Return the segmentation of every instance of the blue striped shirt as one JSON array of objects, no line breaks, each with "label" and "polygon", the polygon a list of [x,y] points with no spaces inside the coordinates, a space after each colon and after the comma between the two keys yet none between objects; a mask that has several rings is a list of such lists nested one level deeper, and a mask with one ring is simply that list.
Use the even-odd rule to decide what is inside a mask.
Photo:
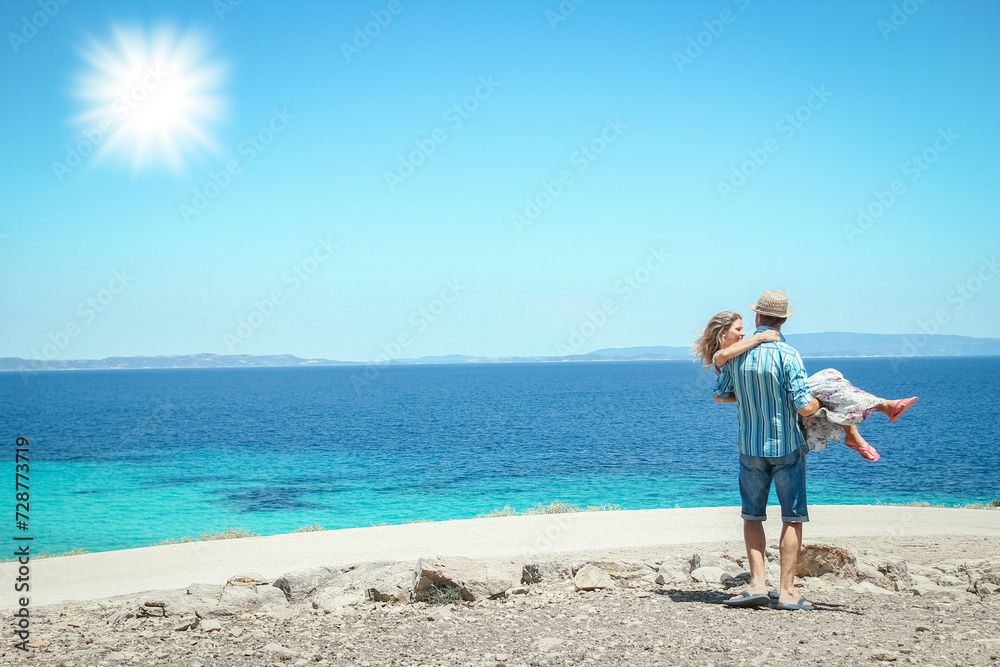
[{"label": "blue striped shirt", "polygon": [[[731,360],[722,367],[714,392],[715,396],[722,398],[734,393],[738,403],[739,443],[741,453],[751,456],[778,457],[792,453],[804,444],[804,437],[799,422],[798,409],[808,406],[812,398],[806,379],[806,373],[800,356],[796,350],[785,343],[783,335],[780,342],[762,344]],[[771,327],[760,326],[755,334]]]}]

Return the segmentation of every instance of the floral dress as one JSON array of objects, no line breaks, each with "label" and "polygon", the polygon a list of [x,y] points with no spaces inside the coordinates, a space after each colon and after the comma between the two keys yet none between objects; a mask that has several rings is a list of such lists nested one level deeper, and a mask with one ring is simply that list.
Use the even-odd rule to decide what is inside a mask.
[{"label": "floral dress", "polygon": [[821,405],[820,409],[812,415],[801,418],[807,447],[811,451],[821,451],[826,448],[828,441],[838,442],[843,431],[842,426],[859,424],[875,411],[884,400],[853,386],[838,370],[828,368],[818,372],[806,379],[814,398],[818,399]]}]

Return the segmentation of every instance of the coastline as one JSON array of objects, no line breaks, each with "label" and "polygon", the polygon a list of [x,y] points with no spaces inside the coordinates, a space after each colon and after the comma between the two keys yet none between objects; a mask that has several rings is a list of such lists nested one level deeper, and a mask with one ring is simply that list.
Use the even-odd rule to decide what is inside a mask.
[{"label": "coastline", "polygon": [[[368,361],[348,361],[303,359],[299,362],[250,364],[245,362],[220,365],[143,365],[127,366],[99,365],[106,360],[84,360],[48,361],[52,364],[87,364],[83,365],[55,365],[43,367],[0,367],[0,372],[26,374],[41,372],[78,371],[196,370],[225,369],[351,368],[366,367],[376,362]],[[512,357],[484,358],[475,357],[463,360],[429,361],[419,359],[394,359],[387,363],[392,367],[433,366],[458,366],[502,364],[507,365],[526,364],[577,363],[698,362],[692,355],[681,356],[591,357],[584,355],[573,355],[566,357]],[[881,353],[862,354],[852,353],[802,353],[802,359],[883,359],[899,362],[920,359],[968,359],[1000,357],[998,353],[963,353],[949,354],[916,354],[904,355]],[[30,364],[35,360],[7,357],[6,361],[12,359]]]},{"label": "coastline", "polygon": [[[73,600],[90,600],[151,590],[180,588],[196,583],[222,584],[239,572],[256,572],[273,579],[289,571],[364,562],[415,560],[422,557],[451,556],[474,558],[518,558],[544,554],[585,554],[591,552],[656,552],[672,545],[733,542],[741,540],[742,522],[736,507],[562,513],[428,522],[286,534],[233,540],[202,541],[51,558],[31,562],[32,605],[48,605]],[[841,538],[866,538],[876,547],[880,538],[911,537],[916,539],[945,536],[1000,538],[1000,512],[988,510],[880,505],[818,505],[810,507],[811,520],[804,530],[804,543]],[[0,579],[13,582],[18,563],[0,563]],[[17,601],[11,585],[0,599],[0,609],[12,609]],[[782,524],[774,518],[764,524],[770,541],[774,541]]]},{"label": "coastline", "polygon": [[[2,613],[7,624],[19,624],[17,639],[0,648],[0,662],[30,658],[36,666],[171,664],[247,667],[265,664],[328,667],[412,666],[535,667],[594,664],[658,667],[665,664],[775,665],[880,663],[994,665],[1000,660],[1000,512],[950,508],[813,505],[798,566],[796,591],[816,604],[813,612],[788,612],[771,600],[760,609],[735,609],[723,604],[748,582],[738,508],[612,511],[485,518],[189,543],[51,559],[31,565],[32,599]],[[777,535],[782,524],[771,519],[765,565],[770,590],[776,590],[778,578]]]}]

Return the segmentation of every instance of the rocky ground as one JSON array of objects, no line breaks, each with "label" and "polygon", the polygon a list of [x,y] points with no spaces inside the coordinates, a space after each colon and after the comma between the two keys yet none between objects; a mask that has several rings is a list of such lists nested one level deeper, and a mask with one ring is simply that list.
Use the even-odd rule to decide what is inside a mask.
[{"label": "rocky ground", "polygon": [[[207,585],[31,609],[31,650],[15,650],[9,630],[0,650],[0,664],[76,667],[132,665],[295,665],[468,665],[481,666],[607,664],[791,665],[801,662],[837,665],[885,662],[932,665],[1000,665],[1000,538],[844,538],[805,549],[800,565],[802,592],[821,607],[815,611],[730,609],[720,604],[745,584],[741,542],[582,553],[487,562],[448,558],[294,572],[272,583],[253,573],[236,576],[225,585]],[[769,576],[776,575],[776,562],[768,562]],[[12,628],[9,612],[3,625]]]}]

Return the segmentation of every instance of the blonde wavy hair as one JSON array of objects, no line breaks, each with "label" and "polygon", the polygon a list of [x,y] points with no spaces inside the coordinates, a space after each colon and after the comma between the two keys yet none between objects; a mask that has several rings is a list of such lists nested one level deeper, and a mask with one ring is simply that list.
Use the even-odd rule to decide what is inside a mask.
[{"label": "blonde wavy hair", "polygon": [[699,336],[692,345],[691,350],[696,359],[702,361],[704,369],[710,367],[715,353],[723,347],[723,341],[725,334],[736,320],[742,320],[741,314],[734,311],[722,311],[712,317],[706,327],[698,331]]}]

